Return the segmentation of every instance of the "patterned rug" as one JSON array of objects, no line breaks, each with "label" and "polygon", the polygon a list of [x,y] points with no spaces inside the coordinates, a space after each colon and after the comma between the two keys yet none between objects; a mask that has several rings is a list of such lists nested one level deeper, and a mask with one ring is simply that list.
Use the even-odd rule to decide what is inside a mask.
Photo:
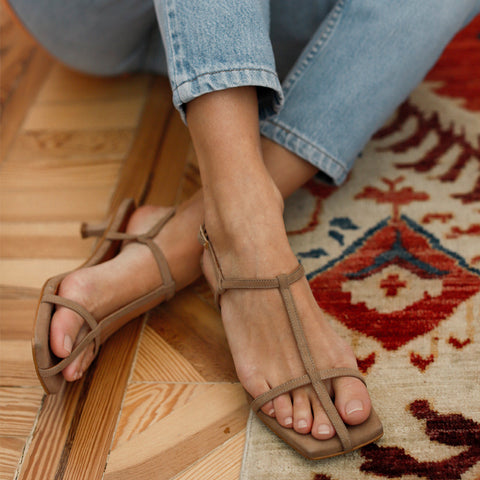
[{"label": "patterned rug", "polygon": [[290,199],[287,205],[286,218],[292,246],[305,268],[316,299],[336,329],[354,348],[360,369],[365,375],[376,410],[384,424],[385,436],[377,443],[346,455],[318,462],[306,461],[274,436],[252,414],[249,421],[241,480],[347,480],[393,478],[397,479],[460,480],[480,480],[480,16],[457,36],[425,80],[367,145],[348,180],[341,188],[328,187],[314,180]]}]

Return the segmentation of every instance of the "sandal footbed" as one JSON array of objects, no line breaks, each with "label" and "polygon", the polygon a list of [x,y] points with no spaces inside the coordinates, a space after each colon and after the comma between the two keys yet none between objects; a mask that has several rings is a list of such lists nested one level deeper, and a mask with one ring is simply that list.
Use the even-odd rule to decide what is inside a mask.
[{"label": "sandal footbed", "polygon": [[310,460],[318,460],[344,454],[362,447],[377,440],[382,437],[383,433],[382,423],[373,408],[372,409],[369,418],[359,425],[353,426],[346,425],[352,442],[352,448],[345,451],[337,435],[327,440],[320,440],[315,438],[310,434],[301,434],[292,429],[283,427],[273,418],[260,411],[255,415],[274,433],[300,454]]}]

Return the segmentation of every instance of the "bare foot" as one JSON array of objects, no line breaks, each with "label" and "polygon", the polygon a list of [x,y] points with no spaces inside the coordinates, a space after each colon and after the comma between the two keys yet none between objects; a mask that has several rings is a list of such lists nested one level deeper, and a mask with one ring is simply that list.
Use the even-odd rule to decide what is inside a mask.
[{"label": "bare foot", "polygon": [[[278,290],[268,290],[228,290],[221,297],[221,314],[239,378],[244,387],[254,398],[274,387],[306,373],[296,345],[282,299]],[[222,203],[220,214],[207,210],[206,224],[209,237],[219,258],[219,262],[225,277],[268,278],[294,270],[298,263],[288,243],[282,216],[283,205],[278,195],[264,187],[260,194],[244,196],[245,205],[240,206],[237,196],[229,218],[227,202]],[[352,350],[336,333],[325,319],[314,298],[307,280],[304,278],[290,286],[317,369],[323,369],[343,367],[357,368],[355,357]],[[281,425],[303,434],[311,433],[317,439],[327,439],[335,435],[335,431],[311,386],[297,389],[290,393],[282,395],[262,407],[263,412],[276,418]],[[338,411],[345,423],[352,425],[360,424],[369,417],[371,406],[369,396],[364,384],[356,378],[342,377],[329,382],[328,386]],[[209,281],[215,283],[212,264],[207,252],[204,252],[204,273]]]},{"label": "bare foot", "polygon": [[[86,308],[97,319],[101,319],[128,303],[153,290],[162,284],[162,279],[157,265],[149,248],[139,243],[131,243],[126,245],[116,257],[102,264],[77,270],[64,278],[60,285],[58,295],[75,301]],[[166,257],[178,291],[195,280],[200,274],[199,261],[201,250],[196,239],[196,234],[203,217],[202,203],[194,200],[189,202],[187,207],[179,210],[154,239],[161,248]],[[50,342],[52,350],[59,358],[66,358],[83,336],[82,332],[89,330],[82,318],[70,309],[58,306],[52,318],[50,330]],[[166,214],[167,209],[161,207],[145,206],[137,209],[131,217],[127,227],[127,233],[138,234],[144,233]],[[93,360],[93,343],[62,372],[66,380],[73,381],[80,378]]]}]

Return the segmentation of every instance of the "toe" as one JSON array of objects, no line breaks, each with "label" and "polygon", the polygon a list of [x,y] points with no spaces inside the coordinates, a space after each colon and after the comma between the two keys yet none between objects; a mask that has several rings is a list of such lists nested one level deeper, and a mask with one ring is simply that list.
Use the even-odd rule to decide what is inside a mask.
[{"label": "toe", "polygon": [[334,384],[335,398],[335,405],[345,423],[352,425],[358,425],[365,421],[369,416],[371,408],[371,401],[367,390],[365,386],[359,379],[351,377],[343,377],[335,380]]},{"label": "toe", "polygon": [[279,424],[287,428],[293,428],[293,407],[291,398],[289,394],[285,394],[279,396],[275,398],[273,402],[275,411],[275,416]]},{"label": "toe", "polygon": [[50,329],[50,343],[53,353],[60,358],[65,358],[71,353],[75,342],[84,320],[77,314],[68,308],[58,306],[52,318]]},{"label": "toe", "polygon": [[295,390],[292,394],[293,400],[293,420],[294,418],[293,426],[295,430],[299,433],[306,434],[310,432],[312,426],[313,418],[311,406],[309,396],[305,388]]},{"label": "toe", "polygon": [[[90,345],[75,358],[62,372],[64,378],[68,381],[75,381],[82,377],[83,373],[85,372],[92,361],[94,357],[93,352],[93,345],[94,344]],[[84,337],[87,333],[87,328],[84,323],[78,332],[72,349],[74,350],[77,345]]]},{"label": "toe", "polygon": [[[88,329],[82,317],[69,308],[57,306],[50,325],[50,345],[53,353],[60,358],[67,358],[81,340],[86,333],[83,330]],[[64,278],[59,288],[58,295],[62,297],[69,298],[69,293],[74,292],[78,295],[85,288],[79,275],[70,275]],[[83,365],[85,354],[82,353],[69,365],[62,372],[67,381],[73,381],[78,379],[80,375],[84,370]],[[75,302],[82,304],[83,302],[78,299],[74,299]]]},{"label": "toe", "polygon": [[312,407],[314,417],[313,424],[311,429],[311,433],[313,437],[321,440],[326,440],[334,436],[335,432],[333,425],[331,423],[315,393],[312,393],[310,400]]},{"label": "toe", "polygon": [[[253,399],[257,398],[259,396],[270,390],[271,387],[269,385],[264,379],[254,378],[256,379],[248,379],[243,382],[242,383]],[[273,401],[269,401],[261,407],[262,412],[272,417],[275,417],[275,412],[274,405]]]}]

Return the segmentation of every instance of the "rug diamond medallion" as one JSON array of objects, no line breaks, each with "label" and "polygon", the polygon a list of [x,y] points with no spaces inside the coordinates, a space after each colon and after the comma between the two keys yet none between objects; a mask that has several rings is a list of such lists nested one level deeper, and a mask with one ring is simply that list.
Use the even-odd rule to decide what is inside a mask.
[{"label": "rug diamond medallion", "polygon": [[[430,331],[451,314],[460,304],[480,291],[480,271],[470,267],[460,255],[443,248],[437,238],[408,217],[394,213],[393,217],[385,219],[368,230],[366,234],[351,245],[337,258],[318,270],[309,274],[310,285],[321,308],[350,328],[377,339],[385,349],[394,350],[413,339]],[[376,191],[379,201],[392,201],[397,213],[399,200],[407,203],[406,196],[415,197],[410,189],[403,189],[396,197],[391,198],[394,191],[386,192]],[[420,316],[418,312],[429,312],[428,316]],[[424,200],[428,196],[416,195]],[[371,195],[373,189],[366,188]],[[360,193],[357,198],[366,197]]]}]

